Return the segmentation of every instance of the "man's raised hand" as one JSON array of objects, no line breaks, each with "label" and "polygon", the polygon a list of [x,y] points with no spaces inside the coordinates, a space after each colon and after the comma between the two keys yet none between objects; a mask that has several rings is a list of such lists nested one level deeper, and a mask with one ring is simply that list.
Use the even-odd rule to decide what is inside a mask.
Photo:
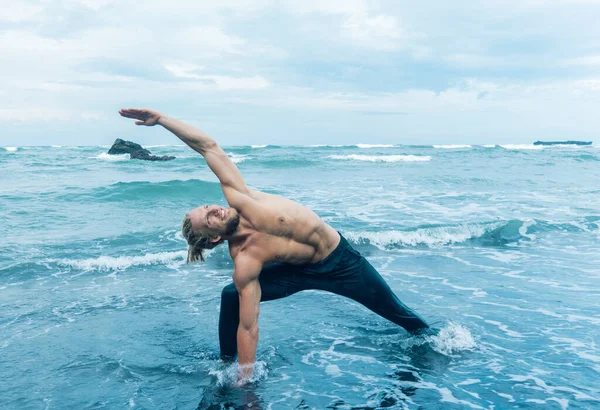
[{"label": "man's raised hand", "polygon": [[160,112],[149,109],[141,108],[143,109],[131,108],[127,108],[119,110],[120,115],[124,117],[129,118],[136,119],[135,124],[138,125],[153,126],[157,124],[161,116]]}]

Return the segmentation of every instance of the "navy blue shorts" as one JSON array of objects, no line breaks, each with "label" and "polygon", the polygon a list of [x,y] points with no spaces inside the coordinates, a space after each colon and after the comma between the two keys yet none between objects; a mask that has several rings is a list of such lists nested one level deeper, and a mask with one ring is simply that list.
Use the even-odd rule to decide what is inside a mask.
[{"label": "navy blue shorts", "polygon": [[[363,256],[350,245],[340,233],[340,242],[333,252],[317,263],[298,265],[283,263],[276,263],[264,267],[259,276],[262,294],[261,302],[283,298],[304,290],[323,290],[350,298],[363,305],[372,311],[409,331],[428,328],[428,324],[415,312],[402,303],[375,269]],[[237,330],[239,322],[239,302],[238,293],[233,283],[226,286],[222,292],[219,325],[219,333],[221,356],[224,360],[232,360],[237,354]]]}]

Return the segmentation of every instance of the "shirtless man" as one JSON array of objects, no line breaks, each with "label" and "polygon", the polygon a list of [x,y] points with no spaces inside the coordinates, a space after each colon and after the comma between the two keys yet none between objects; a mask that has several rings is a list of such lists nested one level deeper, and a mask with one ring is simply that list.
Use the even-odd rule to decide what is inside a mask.
[{"label": "shirtless man", "polygon": [[311,210],[295,202],[279,196],[256,191],[248,187],[236,166],[214,140],[202,131],[180,121],[150,109],[121,109],[120,114],[124,117],[136,119],[136,125],[154,126],[158,124],[170,131],[202,156],[219,180],[229,209],[215,205],[203,205],[185,215],[182,232],[188,243],[188,261],[204,260],[203,249],[212,249],[226,240],[234,263],[233,282],[222,290],[219,329],[221,358],[232,360],[237,354],[242,378],[252,374],[252,365],[255,361],[258,336],[259,303],[288,296],[302,290],[313,289],[324,290],[351,298],[383,317],[411,331],[428,328],[428,324],[418,315],[402,303],[368,261],[363,257],[334,229],[323,221]]}]

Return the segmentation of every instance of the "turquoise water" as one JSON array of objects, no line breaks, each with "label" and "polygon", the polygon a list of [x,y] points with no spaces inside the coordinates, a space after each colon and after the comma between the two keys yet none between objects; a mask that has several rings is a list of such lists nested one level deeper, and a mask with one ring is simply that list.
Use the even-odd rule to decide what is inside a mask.
[{"label": "turquoise water", "polygon": [[600,408],[600,149],[596,147],[470,146],[360,146],[297,146],[225,147],[253,188],[287,196],[310,207],[354,244],[381,273],[401,299],[441,330],[437,336],[414,337],[348,299],[311,290],[261,305],[261,332],[255,381],[241,388],[231,385],[236,370],[219,362],[217,330],[220,290],[231,281],[232,265],[224,246],[215,249],[204,264],[184,265],[185,243],[178,230],[185,211],[204,203],[225,204],[219,185],[201,157],[182,145],[150,147],[153,154],[178,156],[173,162],[154,163],[103,154],[109,147],[0,147],[0,390],[1,409],[68,409],[239,408],[270,409],[484,408],[579,409]]}]

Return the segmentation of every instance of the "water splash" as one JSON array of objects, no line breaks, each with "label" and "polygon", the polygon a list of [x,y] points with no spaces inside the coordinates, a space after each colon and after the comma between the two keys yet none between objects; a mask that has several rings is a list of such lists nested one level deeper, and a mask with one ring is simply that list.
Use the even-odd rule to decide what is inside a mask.
[{"label": "water splash", "polygon": [[441,329],[436,335],[428,336],[426,338],[436,352],[448,356],[465,351],[473,351],[476,347],[476,343],[469,329],[457,323],[450,322],[448,325]]},{"label": "water splash", "polygon": [[477,346],[475,341],[469,329],[464,326],[450,321],[448,324],[439,330],[434,328],[424,329],[424,331],[406,339],[402,343],[403,349],[409,349],[422,346],[427,346],[441,355],[449,357],[462,352],[474,350]]},{"label": "water splash", "polygon": [[[266,379],[268,375],[268,369],[266,363],[261,360],[249,365],[239,365],[237,362],[226,366],[219,364],[214,368],[209,370],[209,374],[216,377],[216,382],[218,386],[226,386],[239,387],[249,383],[254,383]],[[248,377],[240,377],[241,372],[250,367],[252,368],[252,375]]]}]

